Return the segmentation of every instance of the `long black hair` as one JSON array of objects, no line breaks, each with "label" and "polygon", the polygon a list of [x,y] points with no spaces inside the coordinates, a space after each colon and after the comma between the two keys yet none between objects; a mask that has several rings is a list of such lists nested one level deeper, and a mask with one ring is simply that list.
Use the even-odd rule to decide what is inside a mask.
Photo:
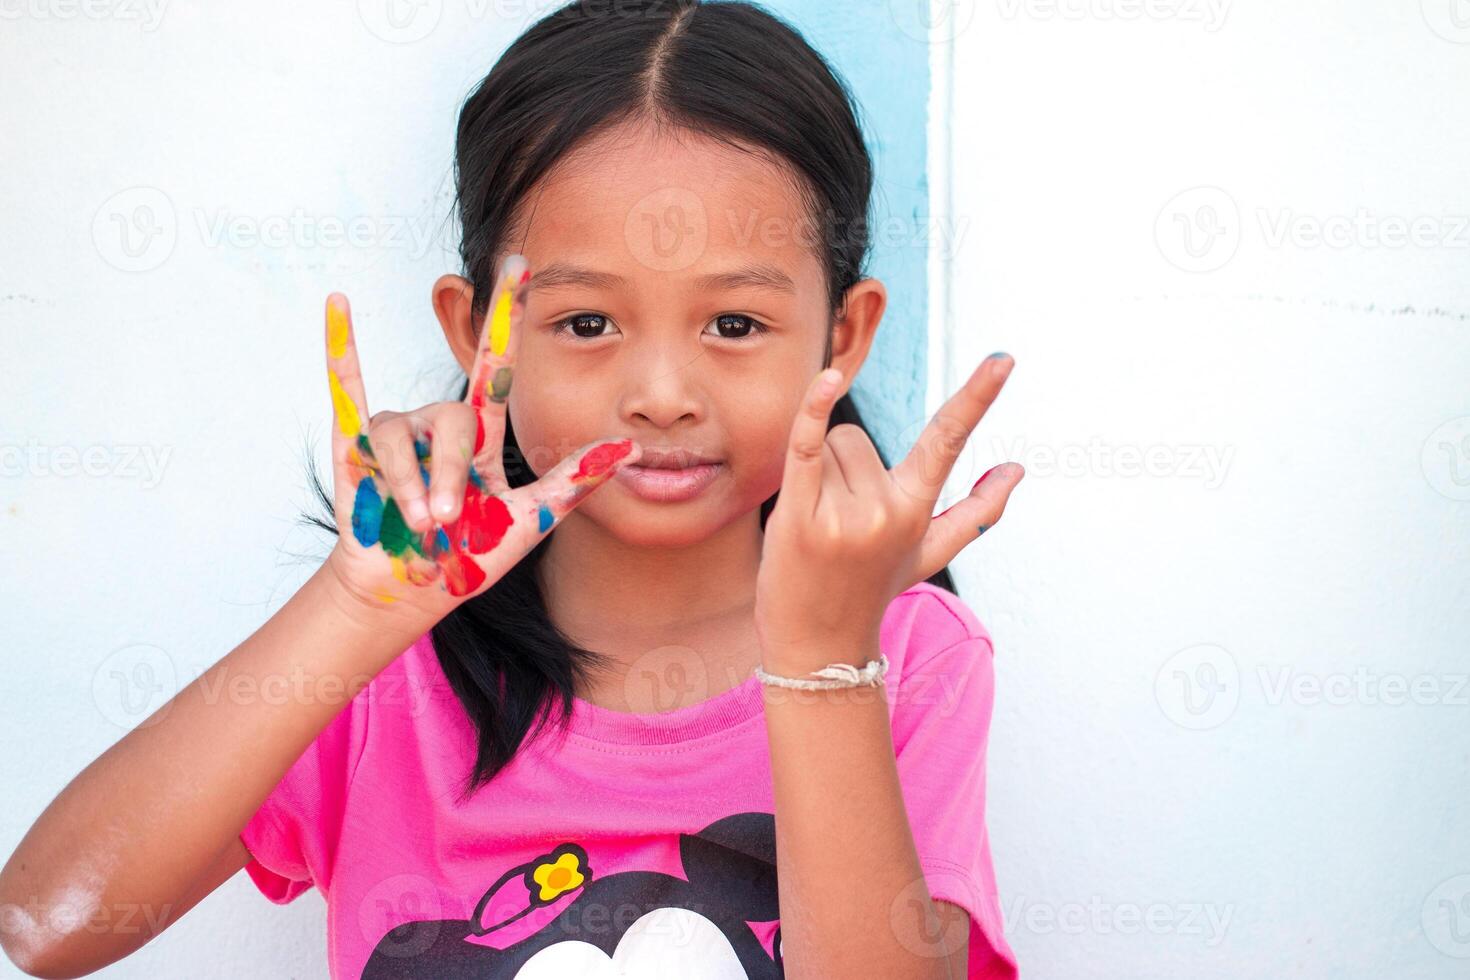
[{"label": "long black hair", "polygon": [[[794,170],[813,223],[822,230],[815,245],[826,274],[829,308],[837,318],[847,290],[861,279],[870,244],[867,223],[874,174],[850,92],[831,66],[790,26],[755,3],[730,0],[577,0],[541,18],[512,44],[465,102],[457,126],[455,172],[463,274],[473,285],[475,317],[484,316],[491,297],[495,263],[519,207],[539,180],[579,142],[622,122],[643,121],[713,137],[732,146],[772,153]],[[554,716],[563,725],[572,713],[576,683],[607,664],[608,657],[573,644],[549,619],[537,571],[554,530],[488,590],[462,604],[431,629],[432,642],[443,671],[477,732],[477,762],[466,778],[462,800],[490,780],[511,760],[529,734]],[[505,474],[512,488],[535,482],[507,418],[504,447]],[[848,422],[867,430],[850,393],[836,401],[828,427]],[[329,516],[334,510],[309,455],[310,482]],[[927,581],[955,593],[947,566]],[[775,493],[759,507],[762,530],[777,500]],[[306,522],[337,534],[334,521],[307,515]],[[830,324],[823,366],[831,364]]]}]

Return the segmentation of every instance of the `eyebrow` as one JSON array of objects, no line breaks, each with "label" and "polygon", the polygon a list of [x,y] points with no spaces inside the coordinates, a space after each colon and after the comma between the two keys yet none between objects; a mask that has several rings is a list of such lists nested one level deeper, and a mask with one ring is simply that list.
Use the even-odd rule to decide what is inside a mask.
[{"label": "eyebrow", "polygon": [[[767,264],[757,264],[752,266],[726,272],[709,274],[696,279],[693,284],[696,289],[704,291],[729,290],[747,287],[760,288],[795,293],[795,284],[791,277],[777,267]],[[630,287],[628,280],[621,276],[560,262],[552,262],[533,275],[529,284],[531,288],[540,287],[544,289],[566,286],[578,286],[595,289],[611,290]]]}]

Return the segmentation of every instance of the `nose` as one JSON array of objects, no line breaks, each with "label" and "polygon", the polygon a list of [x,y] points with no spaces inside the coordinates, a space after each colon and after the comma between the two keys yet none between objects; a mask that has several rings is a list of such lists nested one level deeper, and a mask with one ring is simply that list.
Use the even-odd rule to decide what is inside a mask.
[{"label": "nose", "polygon": [[628,364],[629,373],[619,409],[623,418],[635,424],[650,424],[659,428],[667,428],[682,422],[698,422],[708,410],[697,370],[702,353],[650,344],[645,356]]}]

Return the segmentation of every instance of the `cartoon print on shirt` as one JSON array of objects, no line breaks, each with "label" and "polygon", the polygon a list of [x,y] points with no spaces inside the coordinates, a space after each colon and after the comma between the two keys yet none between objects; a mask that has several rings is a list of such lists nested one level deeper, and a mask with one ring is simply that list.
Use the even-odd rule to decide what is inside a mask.
[{"label": "cartoon print on shirt", "polygon": [[698,832],[679,836],[679,851],[684,877],[649,871],[625,871],[602,875],[579,843],[564,842],[532,860],[506,871],[482,894],[471,919],[412,921],[395,926],[380,939],[361,976],[366,980],[433,977],[437,980],[538,980],[678,977],[682,980],[761,980],[784,977],[780,941],[773,813],[745,812],[723,817]]}]

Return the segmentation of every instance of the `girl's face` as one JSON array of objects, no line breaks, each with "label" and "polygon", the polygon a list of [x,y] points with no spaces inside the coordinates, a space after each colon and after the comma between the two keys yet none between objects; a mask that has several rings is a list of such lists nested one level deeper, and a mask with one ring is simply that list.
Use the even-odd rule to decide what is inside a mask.
[{"label": "girl's face", "polygon": [[[577,448],[600,439],[631,437],[645,449],[679,452],[679,466],[715,460],[715,477],[696,495],[675,501],[647,499],[621,479],[612,479],[573,511],[629,544],[667,549],[692,544],[756,509],[780,486],[787,441],[800,400],[822,363],[828,331],[832,329],[832,362],[850,382],[866,356],[886,300],[882,284],[868,279],[849,290],[846,310],[833,324],[816,250],[818,235],[786,171],[764,159],[690,133],[658,137],[641,128],[620,128],[572,152],[524,201],[506,249],[526,255],[532,272],[508,407],[518,444],[539,476]],[[435,307],[463,367],[470,364],[479,321],[470,325],[466,282],[448,275],[435,286]]]}]

